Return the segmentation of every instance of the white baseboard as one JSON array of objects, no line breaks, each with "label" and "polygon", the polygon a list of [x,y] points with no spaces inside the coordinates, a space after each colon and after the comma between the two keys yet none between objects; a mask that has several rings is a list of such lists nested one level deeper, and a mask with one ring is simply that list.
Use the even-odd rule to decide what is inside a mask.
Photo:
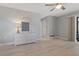
[{"label": "white baseboard", "polygon": [[69,39],[65,36],[58,36],[58,35],[54,37],[57,39],[67,40]]},{"label": "white baseboard", "polygon": [[8,43],[1,43],[0,45],[14,45],[14,42],[10,42]]}]

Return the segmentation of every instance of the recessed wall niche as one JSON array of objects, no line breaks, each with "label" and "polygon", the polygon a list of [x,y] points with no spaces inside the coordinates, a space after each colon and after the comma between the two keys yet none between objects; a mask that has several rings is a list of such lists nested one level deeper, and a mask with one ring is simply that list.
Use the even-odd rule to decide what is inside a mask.
[{"label": "recessed wall niche", "polygon": [[25,31],[29,31],[29,22],[22,22],[22,32]]},{"label": "recessed wall niche", "polygon": [[24,17],[22,18],[21,27],[21,31],[24,32],[26,31],[29,32],[29,27],[30,23],[29,19],[30,20],[28,17]]},{"label": "recessed wall niche", "polygon": [[19,21],[21,22],[17,23],[17,33],[28,32],[30,31],[30,18],[26,17],[22,17]]}]

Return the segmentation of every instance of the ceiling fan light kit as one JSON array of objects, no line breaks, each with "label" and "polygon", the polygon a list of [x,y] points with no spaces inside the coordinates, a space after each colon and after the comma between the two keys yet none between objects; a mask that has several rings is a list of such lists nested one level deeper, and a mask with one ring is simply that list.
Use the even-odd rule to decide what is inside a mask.
[{"label": "ceiling fan light kit", "polygon": [[56,9],[60,9],[62,6],[63,5],[59,4],[56,6]]}]

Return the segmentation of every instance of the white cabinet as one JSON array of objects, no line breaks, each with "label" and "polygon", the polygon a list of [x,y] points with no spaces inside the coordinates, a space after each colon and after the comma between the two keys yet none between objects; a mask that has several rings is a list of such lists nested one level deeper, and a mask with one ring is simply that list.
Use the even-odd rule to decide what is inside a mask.
[{"label": "white cabinet", "polygon": [[32,34],[29,32],[22,32],[24,33],[20,33],[16,34],[15,46],[16,45],[28,43],[31,43],[33,41],[32,38]]}]

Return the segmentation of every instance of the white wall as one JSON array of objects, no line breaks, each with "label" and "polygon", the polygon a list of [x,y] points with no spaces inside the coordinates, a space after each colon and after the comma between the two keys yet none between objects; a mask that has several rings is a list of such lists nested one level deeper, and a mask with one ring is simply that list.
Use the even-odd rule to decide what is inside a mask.
[{"label": "white wall", "polygon": [[79,16],[79,11],[76,11],[78,12],[74,12],[63,16],[57,18],[57,28],[56,26],[57,30],[56,35],[63,37],[67,37],[68,33],[68,17],[73,16],[75,17],[75,42],[76,40],[76,17]]},{"label": "white wall", "polygon": [[56,27],[56,23],[55,25],[56,21],[56,17],[52,16],[49,16],[45,17],[41,20],[47,20],[46,24],[47,22],[47,27],[48,35],[50,36],[51,35],[55,35]]},{"label": "white wall", "polygon": [[[39,40],[38,37],[39,39],[42,33],[40,32],[42,31],[41,28],[42,30],[41,25],[41,20],[40,19],[41,15],[36,13],[25,11],[23,11],[15,9],[3,7],[0,6],[0,43],[3,43],[14,42],[17,44],[23,43],[27,43],[32,41],[36,41]],[[76,16],[74,17],[79,16],[79,12],[73,12],[75,13],[68,14],[57,18],[52,16],[48,16],[43,19],[48,20],[48,24],[49,30],[48,28],[49,35],[57,35],[66,37],[68,33],[67,28],[68,30],[68,17],[71,16]],[[23,16],[31,18],[30,19],[30,33],[28,38],[27,39],[28,34],[27,36],[28,33],[21,33],[17,34],[16,31],[16,19],[21,19],[19,18]],[[18,36],[19,39],[17,39]],[[32,40],[29,40],[30,39]],[[15,41],[16,39],[16,42]]]},{"label": "white wall", "polygon": [[61,17],[63,18],[58,18],[57,21],[57,25],[56,29],[57,27],[56,35],[61,36],[67,36],[68,32],[67,33],[68,27],[68,18],[66,17]]},{"label": "white wall", "polygon": [[9,20],[8,19],[0,18],[0,43],[13,42],[14,42],[15,36],[14,37],[15,33],[15,28],[16,24]]},{"label": "white wall", "polygon": [[52,16],[48,16],[47,18],[48,22],[48,27],[49,35],[55,35],[55,26],[56,28],[55,22],[56,18]]},{"label": "white wall", "polygon": [[[0,6],[0,43],[4,43],[2,42],[7,43],[15,42],[16,39],[16,44],[19,44],[24,42],[25,43],[29,43],[27,42],[28,40],[28,38],[33,37],[31,38],[33,39],[28,42],[34,41],[36,41],[39,36],[40,38],[40,16],[41,18],[40,14],[35,13],[26,11],[23,11],[16,9],[9,8]],[[30,20],[30,31],[31,35],[27,38],[26,36],[28,36],[28,33],[22,33],[22,32],[18,34],[16,32],[16,21],[17,19],[21,19],[22,16],[28,17]],[[20,35],[21,37],[22,38],[19,37]],[[17,39],[18,36],[19,39]],[[22,39],[23,39],[23,40],[22,41]]]}]

